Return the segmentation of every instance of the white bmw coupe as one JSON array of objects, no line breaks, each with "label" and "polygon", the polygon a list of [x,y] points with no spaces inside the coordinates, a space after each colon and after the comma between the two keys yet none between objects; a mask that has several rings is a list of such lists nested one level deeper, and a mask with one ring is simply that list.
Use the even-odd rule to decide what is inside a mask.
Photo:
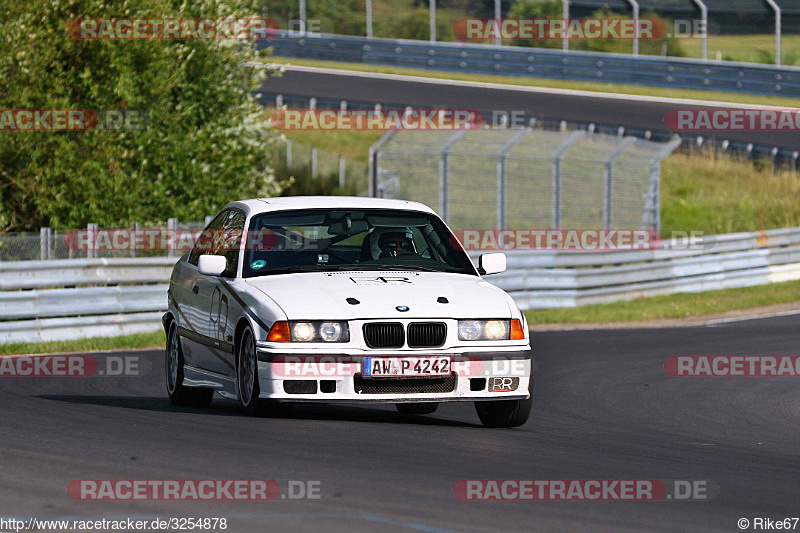
[{"label": "white bmw coupe", "polygon": [[513,427],[525,424],[531,409],[531,352],[526,319],[506,293],[481,277],[506,270],[505,255],[498,253],[481,255],[477,269],[447,226],[429,207],[415,202],[370,198],[332,197],[279,197],[232,202],[223,209],[200,235],[192,251],[178,261],[170,278],[168,310],[162,318],[166,334],[166,386],[173,404],[209,406],[214,392],[240,402],[247,413],[267,413],[295,402],[390,402],[403,414],[420,415],[433,413],[441,402],[473,401],[482,424],[491,427]]}]

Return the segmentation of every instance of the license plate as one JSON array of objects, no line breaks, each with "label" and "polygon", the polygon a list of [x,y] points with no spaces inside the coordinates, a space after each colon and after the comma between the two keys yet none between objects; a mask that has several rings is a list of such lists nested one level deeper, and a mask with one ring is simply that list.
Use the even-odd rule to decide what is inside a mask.
[{"label": "license plate", "polygon": [[404,377],[447,376],[451,375],[451,357],[387,357],[373,358],[362,358],[362,377]]}]

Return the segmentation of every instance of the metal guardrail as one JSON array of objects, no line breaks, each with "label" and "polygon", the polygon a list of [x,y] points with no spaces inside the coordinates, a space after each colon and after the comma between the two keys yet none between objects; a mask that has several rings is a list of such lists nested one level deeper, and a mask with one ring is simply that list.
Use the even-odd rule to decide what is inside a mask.
[{"label": "metal guardrail", "polygon": [[[761,232],[730,234],[688,240],[684,242],[668,241],[661,248],[641,251],[508,251],[508,272],[488,278],[491,282],[507,290],[522,309],[557,308],[634,299],[638,297],[759,285],[774,282],[800,279],[800,227]],[[176,257],[124,258],[33,261],[0,263],[0,343],[45,341],[120,335],[159,330],[161,315],[167,308],[167,283]]]},{"label": "metal guardrail", "polygon": [[326,34],[308,34],[300,38],[283,33],[273,39],[259,42],[261,47],[272,47],[275,55],[281,56],[463,72],[644,85],[649,86],[722,91],[768,95],[800,96],[800,68],[655,56],[635,56],[620,54],[519,47],[374,38]]}]

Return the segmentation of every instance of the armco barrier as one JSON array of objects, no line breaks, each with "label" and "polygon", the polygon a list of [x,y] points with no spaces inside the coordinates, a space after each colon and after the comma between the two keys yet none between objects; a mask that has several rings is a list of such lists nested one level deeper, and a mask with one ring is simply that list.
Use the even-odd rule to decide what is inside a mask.
[{"label": "armco barrier", "polygon": [[[556,308],[633,299],[638,297],[749,286],[800,279],[800,232],[799,228],[712,236],[687,242],[667,241],[662,248],[639,251],[507,251],[509,271],[487,278],[493,283],[507,290],[522,309]],[[45,341],[100,336],[111,336],[158,330],[160,318],[167,306],[166,290],[171,269],[177,257],[157,258],[90,259],[13,262],[0,263],[0,343]],[[474,260],[480,254],[471,251]]]},{"label": "armco barrier", "polygon": [[395,39],[385,39],[327,34],[308,34],[299,38],[283,33],[274,39],[258,42],[261,47],[273,47],[275,55],[280,56],[463,72],[644,85],[650,86],[723,91],[769,95],[800,96],[800,68],[668,57],[570,51],[550,49],[456,43],[450,43]]}]

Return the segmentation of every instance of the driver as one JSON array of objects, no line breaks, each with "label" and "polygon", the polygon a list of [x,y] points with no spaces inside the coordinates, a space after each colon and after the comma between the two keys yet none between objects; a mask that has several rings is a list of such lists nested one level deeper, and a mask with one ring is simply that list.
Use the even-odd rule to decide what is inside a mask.
[{"label": "driver", "polygon": [[372,231],[369,236],[370,240],[370,250],[373,259],[395,257],[401,254],[418,254],[413,238],[413,234],[410,228],[377,228]]}]

